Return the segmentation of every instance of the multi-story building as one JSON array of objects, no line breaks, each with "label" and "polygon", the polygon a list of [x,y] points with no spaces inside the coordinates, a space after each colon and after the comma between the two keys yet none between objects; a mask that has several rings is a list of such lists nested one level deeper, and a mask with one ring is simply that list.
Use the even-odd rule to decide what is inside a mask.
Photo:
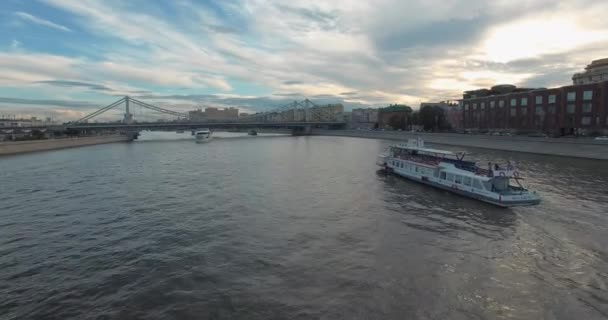
[{"label": "multi-story building", "polygon": [[42,126],[48,124],[52,124],[50,123],[46,123],[43,121],[36,118],[38,117],[31,117],[30,119],[16,118],[0,118],[0,127],[33,127]]},{"label": "multi-story building", "polygon": [[442,101],[435,103],[431,102],[421,103],[420,105],[420,109],[426,106],[437,107],[441,108],[444,112],[447,121],[450,126],[452,130],[458,130],[462,129],[463,119],[463,114],[462,109],[459,103],[455,101]]},{"label": "multi-story building", "polygon": [[524,132],[540,131],[560,135],[608,131],[608,81],[578,85],[573,85],[556,88],[546,89],[517,88],[511,85],[496,86],[491,88],[465,92],[461,101],[463,109],[463,124],[465,129],[494,131],[509,130]]},{"label": "multi-story building", "polygon": [[369,129],[373,128],[377,125],[378,119],[378,109],[372,108],[363,109],[365,108],[360,108],[358,109],[353,109],[351,119],[350,126],[353,128],[362,128]]},{"label": "multi-story building", "polygon": [[305,108],[291,109],[283,111],[267,112],[258,113],[251,115],[251,118],[266,121],[296,121],[303,122],[307,121],[328,122],[337,121],[343,119],[344,108],[342,104],[327,104],[329,105],[316,106],[309,108]]},{"label": "multi-story building", "polygon": [[206,107],[204,111],[200,109],[188,112],[190,121],[216,120],[237,120],[239,115],[238,110],[240,109],[231,107],[229,108],[220,109],[213,107]]},{"label": "multi-story building", "polygon": [[578,85],[587,84],[591,83],[604,81],[608,80],[608,58],[603,58],[605,59],[593,60],[591,64],[587,65],[584,72],[574,74],[572,78],[574,85]]}]

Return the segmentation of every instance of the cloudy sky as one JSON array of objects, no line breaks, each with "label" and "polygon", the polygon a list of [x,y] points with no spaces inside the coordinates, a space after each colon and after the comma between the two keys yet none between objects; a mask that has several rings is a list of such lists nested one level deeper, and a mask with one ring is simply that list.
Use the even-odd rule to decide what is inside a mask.
[{"label": "cloudy sky", "polygon": [[457,99],[462,91],[502,83],[530,86],[549,87],[569,84],[572,73],[582,70],[591,60],[608,56],[608,1],[418,0],[334,0],[330,1],[232,0],[220,1],[170,0],[1,0],[0,8],[0,114],[44,115],[66,119],[78,117],[127,95],[161,106],[183,111],[198,106],[237,106],[252,111],[263,110],[305,97],[317,102],[342,102],[348,107],[385,105],[391,103],[403,103],[416,107],[423,101]]}]

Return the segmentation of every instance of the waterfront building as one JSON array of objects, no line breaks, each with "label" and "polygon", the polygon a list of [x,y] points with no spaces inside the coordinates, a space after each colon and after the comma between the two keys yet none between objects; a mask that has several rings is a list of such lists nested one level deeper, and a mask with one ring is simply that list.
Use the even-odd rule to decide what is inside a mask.
[{"label": "waterfront building", "polygon": [[555,88],[517,88],[512,85],[501,85],[490,88],[464,92],[461,102],[463,109],[463,124],[465,129],[487,131],[544,132],[556,135],[583,134],[596,132],[600,133],[608,131],[608,81],[577,85],[572,85]]},{"label": "waterfront building", "polygon": [[580,73],[575,73],[572,78],[573,82],[573,85],[579,85],[592,83],[604,81],[608,80],[608,57],[603,59],[595,60],[591,62],[591,64],[587,65],[584,72]]},{"label": "waterfront building", "polygon": [[41,120],[36,117],[32,117],[28,119],[22,118],[14,118],[2,117],[4,118],[0,118],[0,127],[33,127],[46,125],[52,123],[45,123],[45,121]]},{"label": "waterfront building", "polygon": [[377,126],[378,118],[378,109],[374,108],[358,108],[358,109],[352,109],[351,126],[353,128],[371,129]]},{"label": "waterfront building", "polygon": [[204,111],[202,109],[198,109],[193,111],[189,111],[188,115],[190,120],[193,121],[216,120],[234,120],[238,119],[239,114],[238,112],[239,108],[232,108],[234,107],[220,109],[215,107],[206,107]]}]

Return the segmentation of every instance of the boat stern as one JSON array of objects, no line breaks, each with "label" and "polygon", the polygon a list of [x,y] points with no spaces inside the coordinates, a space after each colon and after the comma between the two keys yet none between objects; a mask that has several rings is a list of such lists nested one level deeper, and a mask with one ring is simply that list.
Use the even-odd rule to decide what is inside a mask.
[{"label": "boat stern", "polygon": [[384,167],[386,164],[388,160],[389,156],[388,154],[381,154],[377,156],[376,164],[379,166]]}]

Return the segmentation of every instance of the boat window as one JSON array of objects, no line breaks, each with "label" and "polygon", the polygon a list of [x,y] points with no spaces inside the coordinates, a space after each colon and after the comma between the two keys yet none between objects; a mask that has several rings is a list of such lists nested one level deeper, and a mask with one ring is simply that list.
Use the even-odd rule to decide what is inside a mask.
[{"label": "boat window", "polygon": [[483,183],[483,184],[486,190],[492,190],[493,192],[492,187],[492,183],[490,181],[486,181],[484,182]]},{"label": "boat window", "polygon": [[481,186],[480,182],[478,181],[480,180],[474,179],[473,182],[473,187],[477,189],[484,189]]},{"label": "boat window", "polygon": [[467,186],[471,186],[471,179],[470,177],[466,177],[466,175],[463,179],[464,185]]},{"label": "boat window", "polygon": [[453,181],[454,179],[454,174],[450,173],[448,173],[447,176],[447,180],[449,181]]},{"label": "boat window", "polygon": [[455,175],[455,183],[460,184],[462,184],[462,176],[458,175]]},{"label": "boat window", "polygon": [[440,179],[445,180],[446,180],[446,172],[441,172],[440,175]]}]

